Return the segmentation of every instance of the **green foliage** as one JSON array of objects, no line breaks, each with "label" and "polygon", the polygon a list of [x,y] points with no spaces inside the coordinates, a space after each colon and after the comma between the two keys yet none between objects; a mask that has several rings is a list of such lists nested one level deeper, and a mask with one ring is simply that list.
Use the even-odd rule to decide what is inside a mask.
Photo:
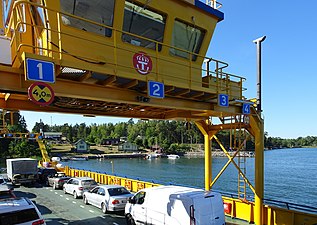
[{"label": "green foliage", "polygon": [[8,156],[13,157],[21,157],[40,156],[41,154],[36,142],[29,142],[28,140],[24,139],[17,139],[11,141],[8,148]]},{"label": "green foliage", "polygon": [[[177,151],[188,151],[187,147],[182,146],[181,144],[199,144],[204,143],[204,137],[194,123],[183,121],[148,120],[138,120],[136,123],[132,118],[127,122],[122,122],[115,124],[111,123],[86,125],[85,123],[77,124],[73,126],[66,123],[65,125],[51,127],[48,125],[41,122],[36,124],[33,130],[38,130],[41,126],[44,131],[48,130],[58,132],[62,132],[70,142],[75,142],[80,139],[83,139],[91,144],[102,144],[104,139],[127,137],[128,141],[135,143],[140,147],[149,148],[157,144],[166,151],[170,152]],[[277,137],[269,137],[267,132],[265,132],[264,143],[265,141],[265,148],[282,148],[308,146],[317,146],[317,137],[308,136],[307,138],[300,137],[296,139],[284,139]],[[226,149],[230,148],[230,131],[220,131],[216,135]],[[247,141],[246,146],[246,150],[254,150],[254,140],[252,139]],[[213,148],[221,148],[214,140],[212,143]]]}]

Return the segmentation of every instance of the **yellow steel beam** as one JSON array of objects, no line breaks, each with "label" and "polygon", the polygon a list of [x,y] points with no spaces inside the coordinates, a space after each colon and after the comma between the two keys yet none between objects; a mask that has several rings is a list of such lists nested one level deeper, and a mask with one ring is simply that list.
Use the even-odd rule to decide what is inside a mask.
[{"label": "yellow steel beam", "polygon": [[250,123],[251,129],[253,132],[255,140],[255,169],[256,167],[255,174],[255,207],[254,212],[255,224],[260,225],[264,224],[263,223],[263,209],[264,187],[264,120],[258,115],[254,115],[250,116]]},{"label": "yellow steel beam", "polygon": [[[231,158],[229,155],[229,158],[227,162],[223,167],[218,173],[216,177],[215,177],[210,185],[212,187],[219,178],[229,165],[231,162],[233,160],[243,147],[245,143],[245,142],[247,139],[242,143],[241,144],[235,152],[233,156]],[[215,136],[214,134],[213,138]]]},{"label": "yellow steel beam", "polygon": [[97,81],[99,82],[95,83],[101,85],[106,86],[116,81],[117,77],[113,75],[111,76],[109,76],[106,80],[102,81]]},{"label": "yellow steel beam", "polygon": [[90,78],[91,78],[92,74],[90,71],[86,71],[83,75],[79,77],[78,81],[81,82],[82,82]]},{"label": "yellow steel beam", "polygon": [[[241,111],[241,107],[230,106],[229,109],[225,108],[227,112],[223,112],[223,108],[219,108],[217,105],[209,103],[169,97],[162,99],[151,98],[149,102],[140,102],[137,100],[137,96],[143,95],[135,91],[124,89],[114,88],[88,84],[74,81],[65,80],[57,78],[56,84],[51,84],[56,96],[63,97],[67,97],[108,102],[132,104],[169,109],[180,110],[183,114],[186,113],[185,117],[189,118],[193,117],[196,119],[203,119],[212,115],[217,116],[235,114]],[[1,81],[0,86],[0,91],[7,93],[22,93],[26,95],[28,87],[34,82],[25,80],[23,69],[13,69],[7,66],[0,66],[0,77]],[[166,118],[175,118],[175,112],[170,115],[165,115]],[[25,109],[21,108],[21,110],[28,110],[30,109]],[[35,111],[41,111],[40,109]]]},{"label": "yellow steel beam", "polygon": [[214,130],[220,131],[221,130],[227,130],[241,128],[249,128],[250,126],[249,124],[237,122],[235,123],[225,124],[213,125],[212,128]]},{"label": "yellow steel beam", "polygon": [[[240,168],[233,159],[235,157],[231,157],[228,152],[217,137],[215,134],[212,138],[214,138],[217,142],[222,150],[226,155],[231,163],[236,167],[239,172],[239,173],[248,184],[253,193],[255,193],[255,189],[244,173],[242,172]],[[244,145],[240,145],[239,148],[240,148]]]},{"label": "yellow steel beam", "polygon": [[231,162],[236,168],[239,172],[240,174],[243,178],[248,184],[249,185],[251,190],[255,193],[255,189],[249,181],[246,176],[241,170],[240,168],[229,154],[220,141],[214,134],[212,138],[214,138],[217,142],[223,151],[229,159]]}]

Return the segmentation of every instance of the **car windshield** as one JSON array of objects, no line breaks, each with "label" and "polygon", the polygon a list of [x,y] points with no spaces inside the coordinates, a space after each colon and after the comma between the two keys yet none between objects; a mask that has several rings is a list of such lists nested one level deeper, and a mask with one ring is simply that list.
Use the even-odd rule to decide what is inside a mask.
[{"label": "car windshield", "polygon": [[127,194],[130,194],[130,192],[126,189],[123,187],[119,187],[121,188],[112,188],[108,189],[109,195],[111,196],[115,196]]},{"label": "car windshield", "polygon": [[85,180],[83,181],[82,182],[83,187],[84,186],[97,185],[96,181],[92,180]]},{"label": "car windshield", "polygon": [[11,212],[2,214],[0,216],[0,224],[3,225],[7,225],[24,223],[35,220],[39,219],[39,217],[35,209],[33,208],[34,209],[30,209],[15,211]]},{"label": "car windshield", "polygon": [[11,198],[13,197],[9,191],[1,191],[0,194],[0,199]]}]

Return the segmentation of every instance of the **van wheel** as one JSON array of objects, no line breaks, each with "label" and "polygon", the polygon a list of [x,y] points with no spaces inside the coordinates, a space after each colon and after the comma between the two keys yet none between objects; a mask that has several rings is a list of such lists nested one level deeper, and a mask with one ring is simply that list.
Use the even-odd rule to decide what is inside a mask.
[{"label": "van wheel", "polygon": [[57,188],[56,189],[56,185],[57,184],[53,183],[53,189],[56,190]]},{"label": "van wheel", "polygon": [[107,208],[105,203],[102,203],[101,208],[103,213],[106,214],[107,212]]},{"label": "van wheel", "polygon": [[126,217],[125,215],[127,225],[136,225],[134,220],[131,214],[126,214]]}]

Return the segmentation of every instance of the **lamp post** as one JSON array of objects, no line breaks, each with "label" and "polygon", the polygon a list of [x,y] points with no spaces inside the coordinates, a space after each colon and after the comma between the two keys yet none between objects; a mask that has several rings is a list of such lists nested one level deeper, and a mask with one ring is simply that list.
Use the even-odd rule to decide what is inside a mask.
[{"label": "lamp post", "polygon": [[262,112],[261,93],[261,44],[266,38],[266,36],[263,36],[253,41],[257,46],[257,112],[260,113]]},{"label": "lamp post", "polygon": [[[255,135],[255,194],[254,198],[255,203],[254,212],[254,220],[255,224],[259,225],[263,225],[263,209],[264,187],[264,120],[260,119],[257,123]],[[253,41],[257,46],[257,111],[260,117],[261,118],[262,107],[261,98],[261,43],[266,39],[266,35]]]},{"label": "lamp post", "polygon": [[112,174],[114,174],[114,163],[111,159],[111,162],[110,162],[112,166]]}]

